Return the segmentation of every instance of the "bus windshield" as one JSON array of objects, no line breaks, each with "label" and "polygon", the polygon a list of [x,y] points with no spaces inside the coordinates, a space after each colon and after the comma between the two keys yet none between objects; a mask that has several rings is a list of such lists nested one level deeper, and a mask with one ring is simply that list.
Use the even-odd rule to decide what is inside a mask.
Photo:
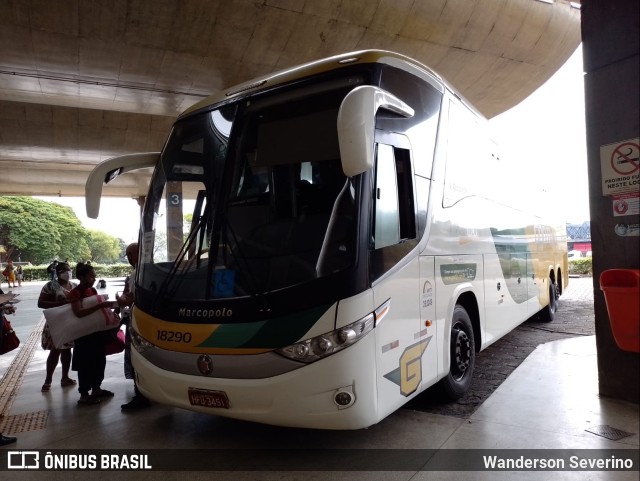
[{"label": "bus windshield", "polygon": [[138,281],[140,287],[161,297],[185,300],[204,300],[256,296],[310,281],[347,269],[355,262],[355,212],[356,184],[342,173],[336,126],[338,109],[343,98],[358,82],[348,78],[253,98],[194,115],[176,123],[154,173],[143,214],[141,256]]}]

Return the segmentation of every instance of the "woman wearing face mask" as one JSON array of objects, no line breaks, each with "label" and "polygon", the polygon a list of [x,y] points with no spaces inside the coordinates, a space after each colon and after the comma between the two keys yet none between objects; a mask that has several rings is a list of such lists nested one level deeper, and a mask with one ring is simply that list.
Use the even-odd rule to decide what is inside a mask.
[{"label": "woman wearing face mask", "polygon": [[[47,392],[51,389],[52,377],[59,360],[61,360],[62,370],[61,386],[73,386],[77,382],[69,377],[69,372],[71,364],[73,342],[65,344],[59,349],[55,348],[54,344],[50,335],[48,324],[45,324],[42,335],[42,348],[50,351],[46,364],[46,377],[43,385],[40,391]],[[68,293],[78,285],[71,281],[71,269],[68,263],[62,262],[56,265],[57,279],[47,282],[42,289],[38,301],[38,307],[45,309],[60,306],[69,303]]]}]

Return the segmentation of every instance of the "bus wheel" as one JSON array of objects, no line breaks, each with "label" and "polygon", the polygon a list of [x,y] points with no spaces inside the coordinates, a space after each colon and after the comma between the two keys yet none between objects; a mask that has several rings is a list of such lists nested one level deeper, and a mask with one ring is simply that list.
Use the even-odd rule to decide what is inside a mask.
[{"label": "bus wheel", "polygon": [[556,300],[559,299],[563,292],[562,278],[560,274],[557,277],[557,282],[555,283],[556,289],[555,288],[556,294]]},{"label": "bus wheel", "polygon": [[475,340],[471,320],[465,308],[460,305],[456,305],[452,317],[450,347],[450,369],[448,375],[439,382],[439,386],[442,393],[448,398],[452,400],[458,399],[464,395],[470,387],[475,363]]},{"label": "bus wheel", "polygon": [[551,322],[554,320],[555,314],[557,310],[557,299],[556,295],[557,291],[556,284],[550,280],[549,285],[549,302],[547,306],[543,308],[541,314],[541,318],[543,322]]}]

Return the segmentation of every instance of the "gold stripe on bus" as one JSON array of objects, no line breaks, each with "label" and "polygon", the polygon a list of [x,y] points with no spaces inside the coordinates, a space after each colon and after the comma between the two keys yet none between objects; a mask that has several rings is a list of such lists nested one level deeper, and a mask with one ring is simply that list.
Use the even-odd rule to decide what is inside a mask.
[{"label": "gold stripe on bus", "polygon": [[134,307],[133,313],[136,323],[136,327],[139,334],[150,343],[163,349],[179,352],[227,355],[241,355],[258,354],[272,351],[272,349],[258,348],[221,348],[201,346],[221,325],[217,324],[180,324],[165,321],[145,313],[138,308]]}]

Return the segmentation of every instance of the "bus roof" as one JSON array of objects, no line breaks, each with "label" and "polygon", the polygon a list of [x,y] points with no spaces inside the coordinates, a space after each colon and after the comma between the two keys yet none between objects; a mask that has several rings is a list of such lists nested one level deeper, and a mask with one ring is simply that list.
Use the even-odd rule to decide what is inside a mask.
[{"label": "bus roof", "polygon": [[[179,118],[183,117],[206,107],[240,97],[246,94],[258,92],[277,85],[291,82],[303,78],[359,63],[383,63],[403,67],[424,78],[442,90],[446,83],[441,76],[428,67],[409,57],[394,52],[382,50],[361,50],[321,59],[282,70],[244,82],[201,100],[184,111]],[[456,91],[451,86],[445,85],[449,90]]]}]

